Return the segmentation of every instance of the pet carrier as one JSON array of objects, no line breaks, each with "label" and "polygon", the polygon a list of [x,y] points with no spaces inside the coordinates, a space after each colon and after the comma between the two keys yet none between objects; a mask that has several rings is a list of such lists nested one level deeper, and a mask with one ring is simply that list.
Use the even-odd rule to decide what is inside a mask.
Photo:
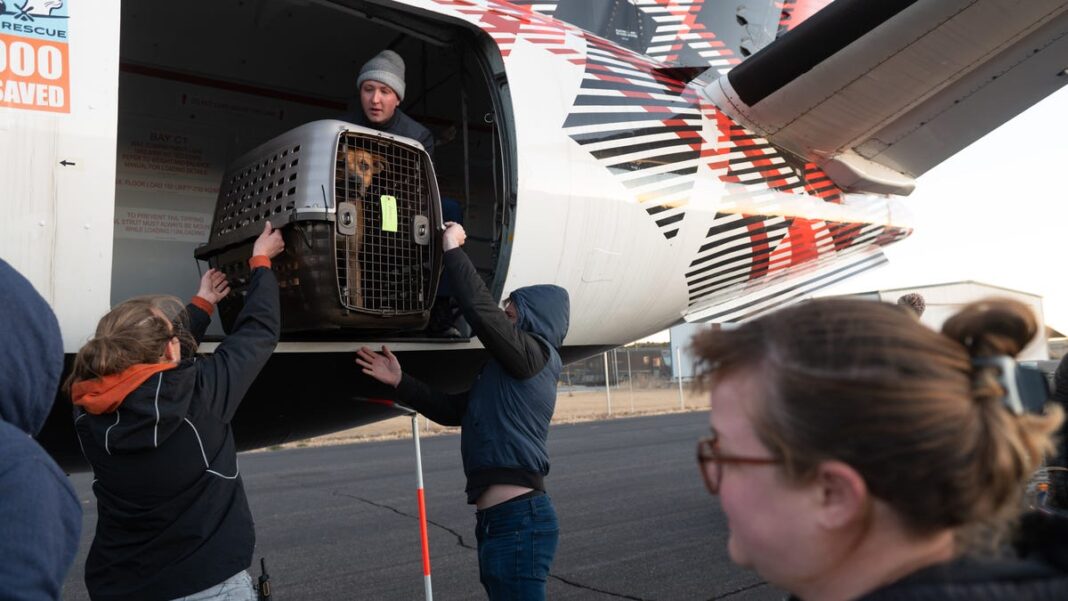
[{"label": "pet carrier", "polygon": [[196,249],[195,257],[226,273],[233,292],[218,305],[224,329],[229,332],[247,292],[252,245],[268,220],[283,233],[286,249],[271,262],[280,286],[283,332],[350,329],[383,331],[422,328],[427,322],[441,266],[440,201],[432,165],[426,152],[413,140],[334,120],[322,120],[299,126],[263,144],[233,162],[222,180],[208,243]]}]

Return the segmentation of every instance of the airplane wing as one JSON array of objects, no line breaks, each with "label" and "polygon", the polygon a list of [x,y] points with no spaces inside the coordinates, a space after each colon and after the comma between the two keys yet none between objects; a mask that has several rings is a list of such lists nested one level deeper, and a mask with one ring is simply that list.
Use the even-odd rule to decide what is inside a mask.
[{"label": "airplane wing", "polygon": [[1068,82],[1068,0],[837,0],[704,88],[711,101],[737,121],[788,152],[820,166],[843,189],[858,192],[909,194],[916,178]]}]

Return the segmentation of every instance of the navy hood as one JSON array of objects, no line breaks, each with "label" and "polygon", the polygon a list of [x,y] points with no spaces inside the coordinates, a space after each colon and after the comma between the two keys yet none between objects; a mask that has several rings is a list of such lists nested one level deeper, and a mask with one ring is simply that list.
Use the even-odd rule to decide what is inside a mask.
[{"label": "navy hood", "polygon": [[556,349],[560,348],[569,328],[570,305],[568,292],[564,288],[553,285],[535,285],[517,289],[511,293],[510,297],[516,308],[518,314],[517,327],[522,330],[542,337]]},{"label": "navy hood", "polygon": [[4,261],[0,259],[0,333],[0,419],[31,435],[36,435],[42,427],[53,405],[63,367],[63,344],[57,319],[48,303],[38,294],[29,281]]}]

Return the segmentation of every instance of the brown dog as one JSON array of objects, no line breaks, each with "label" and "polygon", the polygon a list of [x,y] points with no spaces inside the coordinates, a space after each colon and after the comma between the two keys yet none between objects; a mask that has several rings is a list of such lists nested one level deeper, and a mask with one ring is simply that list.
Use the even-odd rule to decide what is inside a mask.
[{"label": "brown dog", "polygon": [[347,148],[345,151],[346,177],[354,179],[357,185],[356,193],[362,200],[370,186],[374,176],[387,169],[387,164],[383,158],[364,149],[356,148]]},{"label": "brown dog", "polygon": [[383,158],[367,150],[358,148],[346,148],[344,152],[345,156],[345,180],[356,182],[355,198],[344,199],[353,202],[356,208],[355,236],[345,236],[345,248],[348,289],[348,302],[356,307],[364,308],[361,272],[360,253],[364,235],[364,208],[363,203],[375,175],[387,170],[387,163]]}]

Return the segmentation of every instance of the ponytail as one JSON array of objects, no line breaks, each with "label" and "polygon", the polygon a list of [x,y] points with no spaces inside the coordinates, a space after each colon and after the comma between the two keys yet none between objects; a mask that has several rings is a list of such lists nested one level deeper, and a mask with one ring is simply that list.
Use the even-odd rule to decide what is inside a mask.
[{"label": "ponytail", "polygon": [[968,353],[971,361],[971,397],[979,417],[978,439],[973,443],[976,460],[971,463],[976,486],[985,486],[985,494],[976,499],[976,520],[999,522],[1018,512],[1023,485],[1053,449],[1051,434],[1057,429],[1063,418],[1063,410],[1057,405],[1048,405],[1043,415],[1024,412],[1007,399],[1019,398],[1020,392],[1007,383],[1006,370],[1016,368],[1014,363],[995,359],[1016,356],[1037,333],[1037,323],[1030,309],[1020,302],[1007,299],[993,299],[971,304],[945,322],[942,331],[944,335],[961,344]]}]

